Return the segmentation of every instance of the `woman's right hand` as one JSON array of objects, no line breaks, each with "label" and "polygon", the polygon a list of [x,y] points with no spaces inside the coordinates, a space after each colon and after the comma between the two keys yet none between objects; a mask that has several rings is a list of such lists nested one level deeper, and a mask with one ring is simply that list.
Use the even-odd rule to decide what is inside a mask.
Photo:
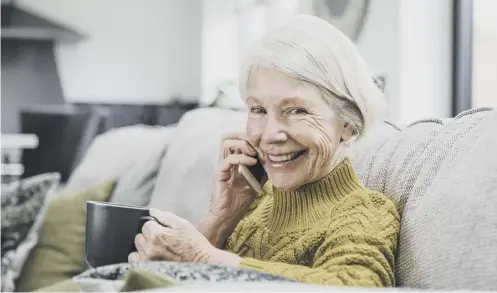
[{"label": "woman's right hand", "polygon": [[251,187],[243,175],[238,171],[239,165],[251,166],[257,163],[256,155],[257,151],[248,143],[244,133],[231,133],[223,136],[217,171],[214,180],[214,189],[212,193],[209,211],[199,226],[199,230],[216,246],[222,245],[222,243],[233,231],[239,222],[247,212],[256,195],[256,191]]}]

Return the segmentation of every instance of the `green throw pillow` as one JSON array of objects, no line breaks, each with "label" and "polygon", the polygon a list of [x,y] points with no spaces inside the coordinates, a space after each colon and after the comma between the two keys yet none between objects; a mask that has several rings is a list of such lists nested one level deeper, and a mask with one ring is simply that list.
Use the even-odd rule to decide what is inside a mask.
[{"label": "green throw pillow", "polygon": [[170,287],[176,285],[174,281],[165,276],[163,276],[153,272],[141,269],[136,269],[129,271],[124,280],[124,284],[120,291],[123,292],[139,291],[159,288]]},{"label": "green throw pillow", "polygon": [[116,182],[109,182],[75,194],[62,194],[54,196],[49,204],[48,211],[41,228],[38,243],[32,251],[26,261],[21,274],[17,281],[16,291],[26,292],[31,291],[57,283],[71,278],[85,271],[84,251],[86,216],[86,201],[108,201]]}]

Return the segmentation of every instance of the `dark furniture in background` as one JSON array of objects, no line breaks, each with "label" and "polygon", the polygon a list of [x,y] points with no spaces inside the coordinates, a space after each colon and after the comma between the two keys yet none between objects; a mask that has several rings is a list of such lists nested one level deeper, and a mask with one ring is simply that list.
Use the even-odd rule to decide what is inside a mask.
[{"label": "dark furniture in background", "polygon": [[174,102],[167,104],[127,104],[83,103],[77,103],[73,104],[76,108],[85,110],[86,111],[104,111],[108,113],[106,124],[106,130],[135,124],[156,125],[166,126],[178,122],[182,115],[188,111],[198,107],[198,103],[186,103]]},{"label": "dark furniture in background", "polygon": [[63,105],[45,105],[25,107],[21,109],[21,132],[38,135],[39,145],[36,149],[23,151],[21,162],[24,166],[25,170],[23,178],[47,172],[61,172],[61,181],[66,182],[74,168],[78,165],[94,138],[98,135],[112,129],[137,124],[166,126],[178,122],[182,115],[188,111],[197,107],[197,104],[191,104],[173,103],[169,105],[141,105],[76,103]]},{"label": "dark furniture in background", "polygon": [[65,182],[68,178],[78,160],[81,156],[83,146],[87,147],[93,138],[104,130],[103,125],[103,119],[98,118],[95,124],[95,117],[100,117],[100,114],[77,109],[69,105],[59,106],[52,105],[50,106],[34,106],[21,109],[21,132],[38,135],[39,143],[37,148],[23,151],[21,162],[26,170],[22,176],[24,178],[48,172],[57,172],[61,173],[61,181]]},{"label": "dark furniture in background", "polygon": [[137,105],[115,104],[104,104],[82,103],[74,103],[73,106],[78,109],[90,112],[101,111],[107,113],[105,124],[105,131],[115,128],[136,124],[143,124],[150,125],[154,124],[154,110],[156,106],[152,105]]}]

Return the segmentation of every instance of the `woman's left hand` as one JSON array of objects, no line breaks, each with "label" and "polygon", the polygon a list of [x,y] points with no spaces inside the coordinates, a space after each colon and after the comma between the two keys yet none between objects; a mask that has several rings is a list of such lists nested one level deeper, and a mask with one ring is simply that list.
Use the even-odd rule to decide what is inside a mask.
[{"label": "woman's left hand", "polygon": [[155,209],[151,209],[149,214],[160,222],[148,221],[143,225],[142,232],[135,237],[135,244],[137,251],[130,254],[128,258],[129,262],[153,260],[164,260],[178,262],[184,262],[205,263],[231,265],[236,265],[240,262],[240,258],[233,254],[217,249],[189,222],[169,212],[166,212]]}]

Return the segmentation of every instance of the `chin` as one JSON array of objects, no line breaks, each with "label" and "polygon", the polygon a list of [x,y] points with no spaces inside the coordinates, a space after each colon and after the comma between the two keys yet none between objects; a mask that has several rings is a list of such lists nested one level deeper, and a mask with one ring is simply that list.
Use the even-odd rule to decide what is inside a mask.
[{"label": "chin", "polygon": [[295,180],[295,178],[288,178],[288,176],[281,176],[275,175],[277,176],[268,176],[271,183],[273,187],[285,190],[293,190],[297,188],[302,185],[299,180]]}]

